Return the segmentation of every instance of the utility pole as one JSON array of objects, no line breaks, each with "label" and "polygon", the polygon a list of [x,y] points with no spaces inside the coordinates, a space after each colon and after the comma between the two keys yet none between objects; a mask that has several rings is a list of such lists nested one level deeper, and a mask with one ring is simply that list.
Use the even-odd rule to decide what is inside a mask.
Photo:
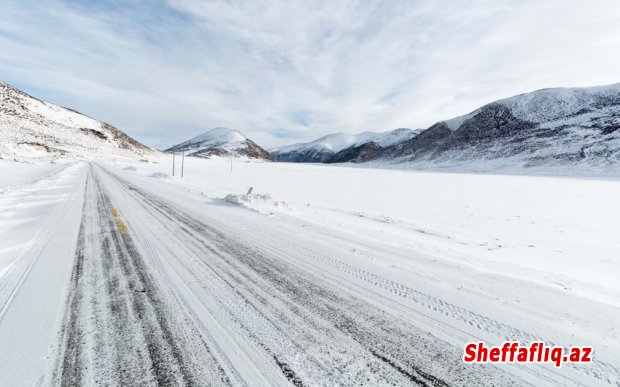
[{"label": "utility pole", "polygon": [[173,151],[173,156],[172,171],[172,175],[174,178],[175,170],[175,154]]},{"label": "utility pole", "polygon": [[230,162],[230,169],[232,173],[233,167],[233,160],[231,157]]},{"label": "utility pole", "polygon": [[184,150],[182,153],[182,163],[181,176],[183,179],[184,173]]}]

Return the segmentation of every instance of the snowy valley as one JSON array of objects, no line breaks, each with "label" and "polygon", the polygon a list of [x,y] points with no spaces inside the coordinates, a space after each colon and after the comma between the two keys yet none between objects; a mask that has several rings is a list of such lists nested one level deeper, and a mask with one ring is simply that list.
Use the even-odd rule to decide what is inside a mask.
[{"label": "snowy valley", "polygon": [[347,0],[337,1],[169,0],[157,1],[0,1],[0,387],[173,387],[620,387],[620,1],[527,1]]},{"label": "snowy valley", "polygon": [[[144,379],[145,384],[194,385],[620,385],[620,338],[616,323],[620,320],[620,266],[618,150],[618,87],[538,91],[489,104],[463,117],[441,122],[426,130],[398,129],[390,132],[328,135],[312,143],[279,148],[270,154],[239,131],[218,127],[160,153],[148,148],[109,125],[37,99],[4,85],[0,115],[0,322],[0,385],[128,385]],[[595,350],[592,364],[465,364],[462,360],[464,344],[480,340],[495,346],[510,340],[561,346],[590,345]],[[170,153],[183,153],[183,178]],[[488,173],[461,173],[472,168]]]}]

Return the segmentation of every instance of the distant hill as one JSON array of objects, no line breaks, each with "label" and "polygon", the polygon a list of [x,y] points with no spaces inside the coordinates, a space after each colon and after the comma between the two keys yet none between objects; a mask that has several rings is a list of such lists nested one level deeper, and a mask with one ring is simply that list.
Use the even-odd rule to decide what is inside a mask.
[{"label": "distant hill", "polygon": [[185,151],[191,156],[206,158],[217,157],[242,157],[254,159],[272,160],[271,155],[265,150],[244,135],[238,130],[221,127],[217,127],[205,133],[170,148],[164,151],[168,153]]},{"label": "distant hill", "polygon": [[269,150],[275,161],[304,162],[320,162],[325,163],[351,161],[365,161],[363,155],[365,150],[372,149],[379,150],[392,145],[409,139],[416,135],[419,131],[405,128],[400,128],[385,133],[371,132],[365,132],[358,134],[354,134],[338,133],[327,135],[309,143],[302,143],[281,147]]}]

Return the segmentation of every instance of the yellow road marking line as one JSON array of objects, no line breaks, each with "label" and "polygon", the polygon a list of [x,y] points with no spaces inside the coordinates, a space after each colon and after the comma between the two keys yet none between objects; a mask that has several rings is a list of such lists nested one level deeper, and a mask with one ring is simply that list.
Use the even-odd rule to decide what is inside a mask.
[{"label": "yellow road marking line", "polygon": [[122,235],[123,234],[128,234],[128,230],[126,225],[125,224],[121,219],[117,218],[115,221],[118,228]]},{"label": "yellow road marking line", "polygon": [[111,208],[111,212],[112,214],[115,219],[116,224],[121,234],[128,234],[128,228],[120,217],[119,209],[115,208]]}]

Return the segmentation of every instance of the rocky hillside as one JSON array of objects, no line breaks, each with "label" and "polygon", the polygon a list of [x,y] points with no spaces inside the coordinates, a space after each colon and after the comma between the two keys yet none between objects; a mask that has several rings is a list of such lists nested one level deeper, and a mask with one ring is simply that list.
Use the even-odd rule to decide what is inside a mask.
[{"label": "rocky hillside", "polygon": [[49,156],[69,158],[94,159],[113,159],[120,158],[139,159],[146,158],[158,154],[109,124],[93,119],[73,110],[46,102],[31,96],[5,83],[0,83],[0,157],[8,158],[17,157],[45,157]]},{"label": "rocky hillside", "polygon": [[421,169],[439,169],[469,171],[497,171],[534,169],[538,168],[563,173],[579,172],[590,173],[620,173],[620,84],[606,86],[583,88],[565,88],[545,89],[492,102],[466,115],[438,122],[425,130],[398,129],[384,134],[364,133],[356,136],[343,134],[327,135],[313,142],[277,148],[271,152],[277,161],[310,162],[369,162],[377,166],[392,166]]},{"label": "rocky hillside", "polygon": [[206,158],[217,157],[242,157],[254,159],[259,159],[271,161],[272,157],[268,152],[241,133],[240,131],[228,128],[218,127],[196,137],[167,149],[165,152],[169,153],[176,152],[185,152],[190,156]]},{"label": "rocky hillside", "polygon": [[618,169],[620,161],[620,84],[599,87],[545,89],[493,102],[461,117],[439,122],[412,138],[388,148],[375,158],[376,162],[407,164],[414,167],[431,168],[455,168],[481,170],[510,169],[541,167],[574,168],[604,172],[611,169]]}]

